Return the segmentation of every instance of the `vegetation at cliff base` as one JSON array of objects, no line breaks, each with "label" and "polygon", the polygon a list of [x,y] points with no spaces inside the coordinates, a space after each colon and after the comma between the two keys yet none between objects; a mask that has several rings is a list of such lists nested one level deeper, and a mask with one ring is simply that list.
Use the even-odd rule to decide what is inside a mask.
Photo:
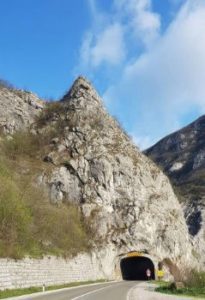
[{"label": "vegetation at cliff base", "polygon": [[[74,255],[89,248],[88,241],[88,234],[80,212],[76,205],[67,203],[63,203],[56,205],[51,205],[49,200],[48,193],[41,188],[37,183],[37,177],[49,167],[46,164],[35,159],[36,145],[32,145],[29,137],[18,134],[11,142],[6,140],[1,141],[0,154],[1,152],[0,165],[0,257],[22,258],[26,255],[37,257],[47,254],[63,255],[64,256]],[[26,147],[26,140],[28,143]]]},{"label": "vegetation at cliff base", "polygon": [[[4,299],[6,298],[19,296],[23,295],[27,295],[39,292],[42,292],[42,287],[29,287],[31,288],[12,289],[1,291],[0,292],[0,299]],[[57,285],[45,287],[45,290],[48,291],[56,290],[66,288],[74,287],[91,284],[102,283],[107,281],[103,279],[98,279],[100,280],[92,281],[83,281],[73,282],[66,284],[61,285]]]},{"label": "vegetation at cliff base", "polygon": [[191,270],[183,281],[184,287],[182,288],[175,288],[173,284],[168,283],[164,283],[160,285],[161,286],[156,289],[156,291],[168,294],[180,295],[196,297],[205,298],[205,272],[200,272],[193,270],[192,272]]}]

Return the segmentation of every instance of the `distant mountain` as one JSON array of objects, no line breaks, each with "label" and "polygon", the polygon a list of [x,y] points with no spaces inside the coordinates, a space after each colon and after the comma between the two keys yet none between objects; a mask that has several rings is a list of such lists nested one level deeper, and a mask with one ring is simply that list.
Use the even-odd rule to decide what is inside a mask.
[{"label": "distant mountain", "polygon": [[194,242],[205,252],[205,241],[204,243],[205,235],[205,114],[189,125],[176,132],[169,135],[161,140],[153,146],[145,151],[143,152],[154,161],[166,174],[170,179],[173,185],[183,207],[190,234],[194,237]]}]

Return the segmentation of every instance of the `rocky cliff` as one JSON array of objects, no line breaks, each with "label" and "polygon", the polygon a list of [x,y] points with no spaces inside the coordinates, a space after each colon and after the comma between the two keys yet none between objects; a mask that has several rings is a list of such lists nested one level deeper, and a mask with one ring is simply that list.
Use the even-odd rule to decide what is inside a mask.
[{"label": "rocky cliff", "polygon": [[[148,253],[159,261],[169,258],[174,263],[181,265],[187,265],[192,263],[192,251],[187,228],[182,209],[173,191],[168,179],[163,173],[152,161],[139,151],[119,125],[117,121],[110,116],[105,109],[100,98],[92,86],[85,78],[79,77],[74,83],[69,92],[58,102],[47,105],[42,109],[42,103],[37,100],[35,103],[40,103],[40,107],[33,107],[29,100],[25,100],[24,96],[18,96],[17,102],[21,101],[24,106],[20,124],[30,123],[31,132],[39,138],[49,132],[50,139],[44,145],[43,161],[51,166],[50,174],[42,173],[38,175],[38,183],[46,188],[50,196],[51,202],[59,205],[63,202],[72,202],[78,205],[92,230],[99,257],[104,263],[103,267],[105,272],[109,273],[113,272],[114,263],[118,255],[134,250]],[[32,118],[39,109],[43,110],[37,118]],[[14,105],[9,116],[18,110]],[[12,99],[13,95],[9,94],[9,98],[4,99]],[[4,104],[0,101],[1,111]],[[19,124],[16,129],[22,128]],[[29,121],[26,120],[30,114]]]},{"label": "rocky cliff", "polygon": [[34,122],[35,116],[39,114],[42,109],[45,103],[41,100],[33,93],[9,87],[0,82],[0,128],[2,132],[7,133],[13,133],[18,130],[24,129]]},{"label": "rocky cliff", "polygon": [[45,159],[55,166],[51,178],[41,178],[50,188],[51,201],[74,201],[79,203],[84,214],[91,224],[97,234],[98,240],[113,247],[120,253],[132,250],[145,251],[162,259],[169,257],[175,261],[189,256],[190,252],[187,229],[181,208],[165,175],[147,158],[135,147],[116,121],[106,111],[98,95],[88,81],[80,77],[60,102],[59,106],[39,130],[45,130],[45,127],[57,126],[64,129],[53,140]]},{"label": "rocky cliff", "polygon": [[205,142],[204,138],[205,122],[205,116],[202,116],[194,122],[178,131],[166,137],[150,148],[145,151],[145,154],[149,157],[167,174],[174,186],[182,205],[188,226],[190,235],[192,236],[195,245],[195,249],[201,253],[201,257],[203,258],[205,254],[205,190],[204,186],[205,184]]}]

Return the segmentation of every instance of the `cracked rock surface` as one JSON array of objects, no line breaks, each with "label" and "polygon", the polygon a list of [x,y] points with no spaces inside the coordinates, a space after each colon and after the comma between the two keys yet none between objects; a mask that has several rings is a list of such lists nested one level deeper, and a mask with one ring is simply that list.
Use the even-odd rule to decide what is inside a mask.
[{"label": "cracked rock surface", "polygon": [[205,120],[205,116],[202,116],[192,123],[178,131],[164,138],[153,146],[145,151],[145,154],[160,166],[170,179],[179,197],[184,213],[194,248],[194,255],[199,258],[204,268],[205,264],[205,187],[205,142],[204,138]]},{"label": "cracked rock surface", "polygon": [[36,114],[37,116],[44,106],[44,102],[38,98],[35,94],[26,91],[9,88],[11,89],[1,86],[0,87],[0,130],[5,133],[12,134],[16,131],[24,129],[30,126],[34,121]]},{"label": "cracked rock surface", "polygon": [[49,121],[49,126],[61,120],[63,127],[63,135],[54,137],[54,144],[48,156],[52,158],[54,168],[53,172],[46,182],[50,190],[51,201],[55,202],[62,201],[72,201],[78,203],[84,215],[97,233],[98,239],[104,247],[109,244],[118,254],[132,250],[145,251],[161,260],[168,257],[179,264],[186,261],[191,261],[192,258],[188,232],[182,209],[173,191],[168,179],[157,166],[139,151],[119,125],[117,121],[110,116],[105,109],[100,98],[89,82],[81,77],[76,80],[71,89],[63,98],[60,103],[62,107],[59,114]]},{"label": "cracked rock surface", "polygon": [[[0,90],[0,103],[1,107],[0,124],[6,132],[11,133],[32,124],[32,129],[39,135],[47,130],[55,129],[55,133],[46,149],[44,161],[52,166],[52,170],[49,176],[45,174],[39,174],[39,183],[45,186],[49,193],[51,202],[57,204],[63,201],[70,201],[77,204],[95,233],[95,238],[98,249],[95,254],[102,262],[102,268],[107,275],[112,273],[115,260],[118,255],[131,251],[143,251],[149,254],[158,261],[168,258],[179,266],[194,264],[194,260],[187,227],[182,209],[168,179],[159,168],[134,145],[129,137],[122,129],[117,121],[108,114],[98,94],[89,82],[84,77],[79,77],[74,83],[70,90],[61,101],[55,103],[54,109],[41,122],[35,123],[35,117],[41,111],[47,113],[43,103],[33,94],[20,91],[14,92],[4,89]],[[2,113],[3,109],[7,110],[6,115]],[[1,99],[7,99],[4,103]]]}]

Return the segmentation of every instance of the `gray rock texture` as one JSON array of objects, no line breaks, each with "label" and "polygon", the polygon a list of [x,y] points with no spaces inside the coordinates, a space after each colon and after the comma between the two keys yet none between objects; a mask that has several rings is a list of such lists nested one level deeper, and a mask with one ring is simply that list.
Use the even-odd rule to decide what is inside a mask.
[{"label": "gray rock texture", "polygon": [[109,254],[113,258],[122,253],[134,250],[147,252],[159,260],[167,258],[178,264],[188,264],[192,259],[191,248],[187,228],[181,207],[173,191],[168,179],[156,165],[139,151],[119,125],[117,121],[110,116],[105,109],[100,98],[89,82],[80,76],[75,82],[71,89],[60,102],[61,107],[44,127],[49,126],[63,125],[63,131],[53,139],[50,151],[47,155],[54,166],[52,174],[44,179],[45,183],[49,186],[51,199],[55,203],[59,201],[72,201],[79,204],[84,215],[96,234],[98,243],[110,250]]},{"label": "gray rock texture", "polygon": [[19,90],[12,88],[8,88],[5,86],[0,85],[0,128],[1,132],[13,134],[16,131],[24,129],[30,126],[34,121],[35,117],[42,109],[44,105],[44,102],[38,98],[35,94],[21,90]]},{"label": "gray rock texture", "polygon": [[27,128],[32,124],[32,132],[39,135],[52,132],[50,140],[45,148],[46,153],[42,160],[51,166],[49,174],[39,174],[38,183],[44,185],[48,191],[52,203],[59,204],[63,201],[69,201],[77,204],[82,212],[93,232],[94,253],[101,264],[103,271],[107,278],[112,278],[119,265],[119,256],[131,251],[141,251],[149,254],[156,262],[166,260],[183,267],[195,264],[186,223],[182,209],[168,179],[163,173],[150,159],[140,152],[120,126],[118,122],[108,114],[98,94],[89,82],[84,77],[79,77],[74,83],[70,90],[61,101],[46,106],[33,94],[17,90],[11,90],[1,87],[0,94],[0,124],[4,132],[11,134],[16,130]]},{"label": "gray rock texture", "polygon": [[196,256],[200,258],[205,266],[205,187],[205,141],[204,137],[205,123],[205,116],[203,116],[192,123],[178,131],[166,137],[150,148],[145,151],[145,154],[153,160],[169,177],[179,197],[185,216],[187,222],[190,235],[195,248],[194,252]]}]

